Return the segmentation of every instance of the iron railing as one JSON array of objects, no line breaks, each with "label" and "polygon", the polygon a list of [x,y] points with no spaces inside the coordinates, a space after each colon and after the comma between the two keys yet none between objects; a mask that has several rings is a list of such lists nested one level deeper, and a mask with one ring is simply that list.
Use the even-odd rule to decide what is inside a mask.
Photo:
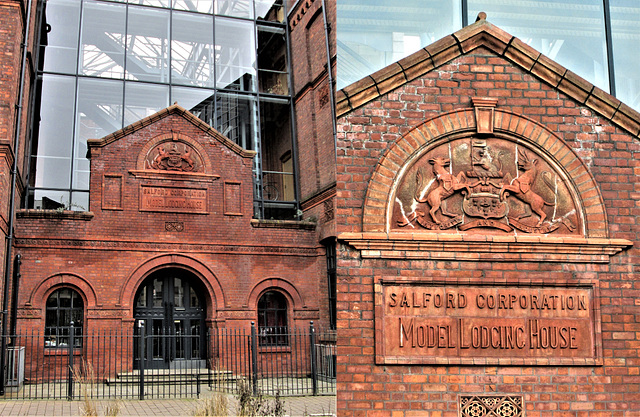
[{"label": "iron railing", "polygon": [[69,343],[70,346],[52,347],[41,333],[21,333],[8,337],[5,370],[6,391],[3,398],[38,399],[121,398],[138,399],[154,398],[197,397],[205,390],[235,394],[243,382],[250,382],[255,394],[290,396],[295,395],[335,395],[335,331],[319,331],[311,324],[309,328],[282,329],[276,336],[287,344],[260,344],[261,335],[253,324],[250,329],[212,329],[205,335],[153,334],[125,329],[84,333],[81,343]]}]

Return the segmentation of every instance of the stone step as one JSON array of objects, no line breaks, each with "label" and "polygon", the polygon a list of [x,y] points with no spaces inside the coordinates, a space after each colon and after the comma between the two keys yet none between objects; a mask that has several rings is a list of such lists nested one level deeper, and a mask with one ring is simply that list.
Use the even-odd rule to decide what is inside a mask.
[{"label": "stone step", "polygon": [[[144,376],[145,384],[155,384],[159,383],[166,384],[179,384],[196,383],[198,377],[201,384],[208,384],[209,380],[216,382],[232,382],[237,379],[231,371],[213,371],[206,369],[150,369],[144,371]],[[117,374],[115,378],[108,378],[103,381],[106,385],[138,384],[140,381],[140,374],[138,370],[130,372]]]}]

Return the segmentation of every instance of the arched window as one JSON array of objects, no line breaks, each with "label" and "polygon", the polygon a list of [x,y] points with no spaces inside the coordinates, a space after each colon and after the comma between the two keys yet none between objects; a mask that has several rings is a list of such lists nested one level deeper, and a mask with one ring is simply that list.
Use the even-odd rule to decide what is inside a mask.
[{"label": "arched window", "polygon": [[74,325],[74,347],[82,347],[83,321],[84,306],[81,296],[75,291],[69,288],[61,288],[53,292],[48,298],[46,304],[45,329],[45,347],[69,347],[70,343],[71,325],[72,321]]},{"label": "arched window", "polygon": [[284,295],[277,291],[266,291],[260,298],[258,302],[258,332],[260,336],[259,340],[261,346],[279,346],[288,345],[287,301]]}]

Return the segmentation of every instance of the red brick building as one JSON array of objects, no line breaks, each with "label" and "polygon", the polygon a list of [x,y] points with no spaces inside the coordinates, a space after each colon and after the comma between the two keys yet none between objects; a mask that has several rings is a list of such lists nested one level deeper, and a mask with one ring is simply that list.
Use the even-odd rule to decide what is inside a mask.
[{"label": "red brick building", "polygon": [[480,17],[471,25],[337,92],[338,134],[336,226],[338,233],[338,408],[341,416],[387,416],[566,415],[631,416],[640,413],[640,385],[637,377],[639,352],[637,326],[638,218],[640,114]]},{"label": "red brick building", "polygon": [[[329,98],[327,55],[309,42],[324,44],[326,29],[320,2],[298,2],[290,13],[291,49],[310,58],[291,62],[293,101],[299,106],[297,143],[300,155],[295,164],[310,167],[296,175],[299,199],[294,203],[303,211],[290,220],[256,219],[254,160],[257,152],[245,150],[185,109],[176,104],[101,138],[87,140],[87,157],[90,161],[89,207],[71,205],[54,209],[30,209],[26,182],[29,151],[24,150],[30,134],[29,118],[37,107],[38,85],[32,78],[41,67],[36,45],[41,29],[43,1],[5,1],[0,3],[1,34],[0,53],[3,82],[0,127],[4,149],[2,229],[6,237],[11,229],[16,232],[9,242],[10,254],[2,257],[12,262],[20,254],[21,263],[5,274],[6,294],[5,334],[12,332],[44,334],[44,348],[68,347],[71,321],[76,336],[108,330],[145,326],[147,334],[174,332],[188,336],[193,345],[203,342],[208,329],[238,329],[247,332],[254,321],[260,335],[296,328],[308,328],[311,321],[320,328],[336,327],[330,307],[331,282],[327,272],[326,246],[334,247],[332,198],[335,194],[334,145]],[[22,130],[14,130],[19,87],[25,95]],[[18,159],[16,175],[16,206],[9,209],[11,170],[14,158]],[[284,18],[276,13],[257,31],[277,33]],[[188,353],[184,359],[200,359],[201,351]],[[27,59],[23,63],[20,44],[27,44]],[[20,68],[25,68],[25,81],[20,88]],[[21,144],[15,157],[10,141]],[[331,4],[329,19],[335,18],[335,4]],[[21,25],[31,19],[28,33]],[[282,2],[274,2],[276,11],[283,8]],[[49,21],[56,17],[51,6]],[[34,8],[27,18],[27,6]],[[9,316],[16,322],[9,327]]]}]

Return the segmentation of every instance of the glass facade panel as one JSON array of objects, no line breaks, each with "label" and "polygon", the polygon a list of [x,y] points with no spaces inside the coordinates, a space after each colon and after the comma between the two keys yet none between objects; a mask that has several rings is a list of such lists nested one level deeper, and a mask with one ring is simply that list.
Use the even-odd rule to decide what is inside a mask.
[{"label": "glass facade panel", "polygon": [[255,91],[256,65],[256,53],[254,25],[250,22],[216,17],[215,24],[215,50],[216,72],[216,87],[246,91]]},{"label": "glass facade panel", "polygon": [[115,4],[85,2],[83,8],[81,41],[79,63],[79,73],[92,76],[114,78],[122,78],[124,74],[125,29],[126,9],[125,5]]},{"label": "glass facade panel", "polygon": [[408,55],[461,28],[461,1],[444,2],[439,0],[406,0],[401,3],[391,2],[384,0],[339,0],[337,6],[337,47],[338,55],[337,88],[340,89]]},{"label": "glass facade panel", "polygon": [[603,4],[602,0],[559,0],[515,1],[505,2],[501,0],[469,0],[469,21],[473,22],[480,11],[486,12],[489,20],[498,27],[517,37],[540,52],[604,90],[609,92],[609,86]]},{"label": "glass facade panel", "polygon": [[122,127],[123,81],[86,78],[79,78],[78,83],[77,108],[76,115],[77,115],[75,140],[73,189],[89,190],[89,162],[86,158],[87,150],[86,139],[100,138]]},{"label": "glass facade panel", "polygon": [[124,115],[124,125],[126,126],[153,114],[158,111],[169,106],[169,85],[161,85],[131,82],[127,82],[125,86]]},{"label": "glass facade panel", "polygon": [[[181,106],[189,110],[195,114],[201,110],[197,109],[207,108],[207,103],[213,103],[214,101],[215,90],[211,89],[180,87],[171,87],[171,103],[177,102]],[[201,117],[198,113],[197,115],[203,120],[213,120],[213,114],[208,117]],[[213,105],[209,105],[208,108],[213,112]]]},{"label": "glass facade panel", "polygon": [[164,10],[130,6],[127,23],[127,59],[126,63],[127,79],[167,83],[170,81],[169,74],[169,23],[170,11]]},{"label": "glass facade panel", "polygon": [[129,0],[129,4],[148,5],[146,6],[162,7],[166,8],[170,7],[170,4],[171,0]]},{"label": "glass facade panel", "polygon": [[70,178],[72,144],[69,139],[73,137],[73,123],[75,100],[75,78],[50,75],[44,77],[43,88],[42,107],[40,115],[39,137],[36,146],[38,156],[36,170],[35,183],[37,187],[45,187],[62,188],[68,186]]},{"label": "glass facade panel", "polygon": [[76,0],[50,0],[47,4],[47,23],[52,27],[47,36],[48,40],[44,61],[44,67],[45,71],[57,72],[75,74],[76,70],[78,41],[78,33],[80,14],[80,3]]},{"label": "glass facade panel", "polygon": [[216,97],[215,112],[215,120],[210,124],[225,136],[244,148],[251,150],[257,150],[256,140],[257,134],[257,109],[255,97],[236,94],[218,93]]},{"label": "glass facade panel", "polygon": [[173,8],[177,10],[184,10],[193,12],[208,13],[208,14],[213,13],[213,9],[214,1],[212,0],[174,0],[173,4]]},{"label": "glass facade panel", "polygon": [[215,8],[215,14],[228,16],[248,18],[252,20],[254,15],[253,10],[253,0],[215,0],[214,6]]},{"label": "glass facade panel", "polygon": [[174,12],[172,17],[171,65],[172,75],[172,84],[178,84],[195,85],[209,87],[214,87],[214,52],[213,29],[213,16]]},{"label": "glass facade panel", "polygon": [[611,22],[615,77],[615,84],[616,96],[622,101],[633,108],[640,111],[640,55],[638,51],[640,43],[640,3],[636,0],[609,0],[611,11]]},{"label": "glass facade panel", "polygon": [[[216,0],[50,0],[47,4],[46,21],[51,27],[47,44],[42,45],[45,55],[45,69],[38,74],[42,83],[42,101],[34,120],[42,119],[34,128],[29,171],[28,207],[88,209],[90,165],[86,157],[88,138],[100,138],[176,102],[219,130],[242,147],[261,152],[258,105],[260,93],[273,97],[277,95],[289,102],[287,43],[282,0]],[[290,130],[280,137],[288,142],[277,146],[291,148],[291,124],[288,117],[285,126]],[[259,174],[262,158],[257,156],[254,169]],[[258,53],[264,54],[261,60],[258,78]]]}]

